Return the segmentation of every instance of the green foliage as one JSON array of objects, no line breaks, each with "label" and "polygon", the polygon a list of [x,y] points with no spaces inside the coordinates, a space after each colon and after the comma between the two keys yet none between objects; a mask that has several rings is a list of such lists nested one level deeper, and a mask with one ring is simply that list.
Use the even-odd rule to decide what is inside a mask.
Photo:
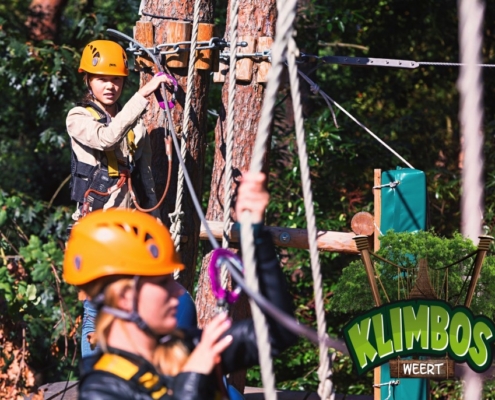
[{"label": "green foliage", "polygon": [[[379,279],[379,288],[383,302],[395,301],[408,298],[408,294],[413,287],[417,276],[417,264],[420,259],[426,259],[429,267],[429,278],[436,295],[454,306],[464,303],[468,285],[466,278],[471,276],[474,261],[474,257],[455,263],[477,250],[472,242],[458,234],[449,239],[437,236],[434,232],[400,233],[389,231],[381,239],[381,247],[377,254],[398,266],[391,265],[380,260],[374,260]],[[354,261],[348,267],[344,268],[342,275],[334,289],[334,295],[332,299],[332,306],[334,310],[346,313],[353,313],[368,310],[374,306],[365,269],[361,261]],[[482,271],[471,307],[472,311],[477,315],[483,314],[492,319],[495,317],[495,302],[493,297],[495,270],[495,258],[489,255],[485,258]],[[357,297],[360,301],[356,302]]]},{"label": "green foliage", "polygon": [[24,328],[26,345],[29,349],[29,365],[49,380],[66,378],[75,368],[73,359],[76,353],[75,335],[77,324],[74,318],[80,313],[75,289],[62,283],[61,270],[65,233],[70,217],[68,210],[60,208],[55,211],[47,207],[46,203],[31,200],[24,196],[8,196],[4,193],[0,193],[0,220],[1,224],[0,251],[2,262],[0,269],[0,295],[1,323],[6,340],[16,341],[20,337],[20,333]]},{"label": "green foliage", "polygon": [[[85,89],[77,70],[82,49],[89,41],[105,37],[106,28],[120,29],[130,34],[130,28],[137,17],[138,1],[131,0],[118,2],[101,0],[93,2],[93,8],[89,8],[89,3],[70,0],[67,5],[56,40],[30,41],[27,29],[24,25],[26,14],[26,3],[10,2],[0,7],[0,86],[3,96],[9,99],[0,110],[0,168],[2,172],[0,188],[8,192],[15,190],[49,201],[59,186],[70,173],[70,156],[65,124],[65,115],[81,97]],[[55,204],[69,204],[68,189],[66,184]],[[130,80],[135,82],[135,77]]]}]

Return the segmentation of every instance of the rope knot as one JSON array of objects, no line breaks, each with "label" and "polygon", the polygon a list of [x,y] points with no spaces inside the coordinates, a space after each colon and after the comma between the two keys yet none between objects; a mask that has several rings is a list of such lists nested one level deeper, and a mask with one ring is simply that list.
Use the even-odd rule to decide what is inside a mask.
[{"label": "rope knot", "polygon": [[168,214],[169,218],[171,222],[170,231],[172,235],[174,235],[179,233],[181,233],[176,231],[181,230],[182,226],[182,221],[184,214],[184,212],[175,210],[174,212]]},{"label": "rope knot", "polygon": [[320,90],[320,86],[315,83],[314,83],[310,85],[310,89],[312,93],[316,95],[317,94],[318,94]]}]

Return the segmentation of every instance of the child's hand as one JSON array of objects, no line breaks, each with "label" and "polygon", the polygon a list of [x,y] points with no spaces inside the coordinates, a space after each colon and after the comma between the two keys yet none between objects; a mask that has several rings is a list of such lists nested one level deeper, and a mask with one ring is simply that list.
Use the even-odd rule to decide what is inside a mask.
[{"label": "child's hand", "polygon": [[197,346],[192,352],[182,370],[184,372],[193,372],[205,374],[210,374],[217,363],[218,364],[221,360],[221,353],[231,344],[233,337],[229,335],[221,337],[231,326],[231,321],[228,317],[228,313],[221,313],[213,318],[203,331],[200,343]]},{"label": "child's hand", "polygon": [[173,82],[168,75],[164,74],[156,76],[155,76],[147,83],[142,87],[139,89],[138,93],[140,93],[143,97],[147,97],[153,93],[157,88],[159,88],[162,83],[164,83],[168,85],[173,85]]},{"label": "child's hand", "polygon": [[247,210],[251,212],[251,219],[252,223],[259,223],[264,221],[264,214],[270,198],[268,191],[266,189],[266,178],[265,174],[260,172],[256,173],[248,172],[243,174],[240,180],[241,183],[238,189],[237,199],[235,208],[236,212],[236,218],[239,219],[243,211]]}]

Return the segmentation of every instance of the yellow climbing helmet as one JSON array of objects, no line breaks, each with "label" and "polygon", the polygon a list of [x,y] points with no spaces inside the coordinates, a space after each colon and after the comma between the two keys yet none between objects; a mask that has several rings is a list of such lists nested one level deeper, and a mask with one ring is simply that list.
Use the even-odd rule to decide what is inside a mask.
[{"label": "yellow climbing helmet", "polygon": [[109,40],[96,40],[87,44],[83,51],[78,72],[86,72],[92,74],[122,76],[128,76],[129,73],[128,68],[127,56],[124,49],[117,43]]},{"label": "yellow climbing helmet", "polygon": [[80,286],[102,277],[117,275],[144,276],[159,276],[173,273],[177,269],[181,270],[185,267],[180,261],[168,229],[153,217],[147,214],[127,209],[96,210],[80,220],[73,228],[67,244],[63,265],[63,275],[66,282],[73,285]]}]

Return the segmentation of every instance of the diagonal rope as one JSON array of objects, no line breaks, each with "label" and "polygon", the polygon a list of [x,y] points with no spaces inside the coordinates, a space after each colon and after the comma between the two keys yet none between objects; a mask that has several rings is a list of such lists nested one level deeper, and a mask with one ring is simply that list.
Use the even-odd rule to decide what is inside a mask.
[{"label": "diagonal rope", "polygon": [[[461,67],[458,83],[458,87],[460,94],[460,114],[462,145],[464,156],[464,164],[462,170],[461,227],[463,235],[476,242],[481,232],[481,220],[483,213],[483,143],[482,125],[483,115],[482,97],[483,93],[482,86],[481,69],[477,64],[481,62],[482,40],[482,30],[484,10],[484,3],[479,0],[459,0],[459,31],[460,53],[461,62],[466,64]],[[463,377],[464,382],[463,386],[464,398],[475,400],[481,399],[482,385],[480,377],[471,369],[467,369]]]},{"label": "diagonal rope", "polygon": [[[230,23],[230,50],[231,54],[230,58],[229,75],[228,100],[227,119],[226,148],[224,178],[224,199],[223,232],[222,247],[226,249],[229,245],[228,237],[230,229],[231,215],[232,186],[232,171],[233,167],[232,163],[233,155],[234,119],[235,115],[234,111],[235,105],[236,81],[237,45],[237,32],[238,22],[239,0],[231,0]],[[228,271],[226,265],[222,265],[221,274],[221,283],[224,288],[227,287],[228,279]]]},{"label": "diagonal rope", "polygon": [[[251,171],[258,172],[262,170],[263,158],[270,132],[275,104],[284,64],[284,54],[287,48],[287,43],[293,32],[293,24],[296,14],[297,0],[278,0],[277,5],[278,16],[276,27],[276,36],[273,44],[272,57],[272,67],[269,73],[267,86],[265,92],[264,101],[253,152],[250,169]],[[276,400],[277,398],[269,338],[266,318],[255,302],[250,299],[250,302],[258,345],[258,351],[265,397],[266,400]],[[256,274],[255,249],[250,213],[246,211],[240,217],[242,239],[241,243],[245,268],[246,282],[251,289],[258,290],[259,286]]]},{"label": "diagonal rope", "polygon": [[324,99],[328,104],[333,104],[348,116],[352,120],[369,134],[383,146],[398,158],[406,165],[413,170],[415,168],[392,148],[362,123],[360,122],[339,104],[331,98],[316,85],[306,74],[299,70],[298,72],[300,76],[304,78],[308,82],[313,89],[314,87],[314,92],[319,93]]},{"label": "diagonal rope", "polygon": [[[327,330],[323,297],[323,288],[321,270],[317,241],[317,230],[314,209],[307,149],[305,140],[304,121],[302,113],[302,109],[299,84],[298,69],[296,62],[296,58],[298,54],[298,49],[294,38],[290,38],[288,45],[288,65],[290,85],[292,97],[297,144],[300,163],[300,172],[303,190],[303,196],[306,213],[308,240],[310,252],[311,266],[314,290],[315,308],[317,320],[317,331],[319,336],[324,336]],[[328,347],[324,342],[320,342],[319,349],[319,353],[320,363],[318,371],[319,381],[318,393],[321,399],[334,398],[332,380],[331,360]]]},{"label": "diagonal rope", "polygon": [[[195,70],[194,65],[196,61],[196,52],[198,32],[200,8],[201,0],[196,0],[194,7],[193,27],[191,37],[191,45],[190,49],[186,96],[184,109],[181,143],[181,158],[186,161],[187,151],[187,141],[190,118],[192,94],[194,85],[194,74]],[[174,211],[170,216],[171,222],[171,227],[170,229],[176,250],[180,251],[180,241],[182,230],[182,208],[184,189],[184,170],[181,163],[179,165],[176,201],[176,207]],[[178,275],[178,270],[173,274],[177,279]]]}]

